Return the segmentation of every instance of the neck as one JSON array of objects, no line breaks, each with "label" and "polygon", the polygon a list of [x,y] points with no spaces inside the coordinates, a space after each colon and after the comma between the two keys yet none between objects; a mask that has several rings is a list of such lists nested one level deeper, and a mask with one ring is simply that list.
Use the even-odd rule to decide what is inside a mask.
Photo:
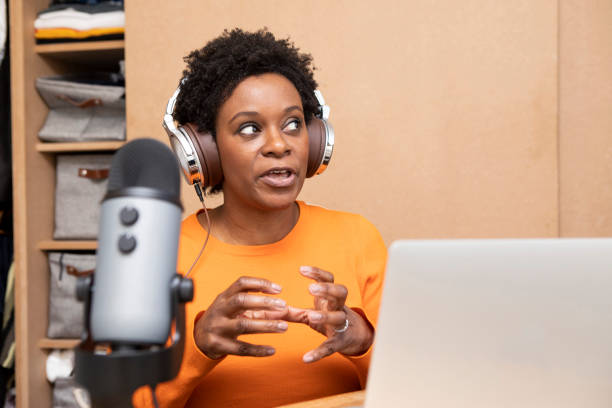
[{"label": "neck", "polygon": [[[300,209],[296,202],[285,208],[273,210],[265,210],[244,206],[236,202],[226,202],[211,212],[212,234],[219,240],[226,243],[236,245],[263,245],[277,242],[286,236],[293,228],[298,221]],[[206,226],[206,219],[200,219],[201,224]]]}]

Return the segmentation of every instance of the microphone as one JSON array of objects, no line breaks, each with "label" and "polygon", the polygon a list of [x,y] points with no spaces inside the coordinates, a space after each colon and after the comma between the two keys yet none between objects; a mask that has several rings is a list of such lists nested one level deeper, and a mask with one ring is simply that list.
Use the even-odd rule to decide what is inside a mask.
[{"label": "microphone", "polygon": [[163,143],[150,139],[139,139],[126,144],[116,152],[112,159],[107,193],[101,204],[96,270],[93,275],[79,278],[77,285],[77,298],[85,303],[85,327],[81,342],[75,349],[75,380],[90,391],[92,408],[113,407],[118,408],[131,407],[132,392],[145,385],[154,387],[175,377],[180,369],[185,342],[185,303],[193,299],[193,281],[176,273],[177,256],[182,208],[180,201],[180,180],[178,164],[174,155]]},{"label": "microphone", "polygon": [[89,319],[91,339],[96,343],[109,343],[115,346],[140,346],[163,345],[168,339],[174,314],[171,284],[176,274],[177,255],[182,209],[180,201],[180,175],[177,161],[170,149],[160,142],[152,139],[138,139],[128,143],[117,151],[112,160],[107,191],[101,205],[96,271],[91,294],[91,309]]}]

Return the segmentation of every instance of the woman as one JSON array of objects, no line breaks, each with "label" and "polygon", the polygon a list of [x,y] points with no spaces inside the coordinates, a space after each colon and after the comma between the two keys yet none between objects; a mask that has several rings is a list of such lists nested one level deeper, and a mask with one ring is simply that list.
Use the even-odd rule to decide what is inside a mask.
[{"label": "woman", "polygon": [[[212,231],[210,240],[190,276],[194,280],[195,298],[187,307],[187,339],[181,370],[176,380],[157,386],[156,395],[162,407],[232,407],[237,406],[270,407],[362,389],[365,383],[378,309],[386,255],[386,249],[378,231],[361,216],[327,210],[296,201],[305,179],[309,148],[307,125],[317,108],[310,56],[302,53],[286,40],[277,40],[267,31],[248,33],[238,29],[223,34],[186,58],[188,65],[174,113],[177,123],[193,123],[201,130],[211,132],[217,145],[224,179],[209,192],[224,191],[224,205],[209,211]],[[185,219],[182,226],[178,270],[185,273],[197,258],[209,227],[205,213],[201,211]],[[151,392],[140,390],[134,397],[135,406],[151,406]]]}]

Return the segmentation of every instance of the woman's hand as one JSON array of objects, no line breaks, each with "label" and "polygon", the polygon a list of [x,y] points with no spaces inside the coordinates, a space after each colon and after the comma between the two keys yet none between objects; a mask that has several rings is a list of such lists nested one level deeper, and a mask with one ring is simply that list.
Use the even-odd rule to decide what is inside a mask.
[{"label": "woman's hand", "polygon": [[328,337],[328,339],[315,349],[308,352],[304,355],[303,360],[308,363],[317,361],[334,353],[339,352],[346,355],[360,355],[367,351],[373,342],[374,333],[371,327],[360,314],[345,306],[348,290],[344,285],[334,284],[334,275],[317,267],[301,266],[300,273],[316,282],[309,286],[310,293],[314,295],[314,309],[307,314],[309,326]]},{"label": "woman's hand", "polygon": [[[282,315],[286,313],[286,303],[281,299],[265,296],[252,294],[249,292],[259,292],[267,294],[278,294],[281,290],[280,286],[267,280],[253,277],[241,277],[217,297],[195,325],[194,334],[196,344],[205,355],[212,359],[218,359],[230,354],[234,355],[263,357],[272,355],[276,352],[273,347],[261,345],[255,345],[237,340],[238,336],[245,334],[260,333],[280,333],[287,330],[287,322],[279,320],[256,320],[249,318],[250,311],[265,311],[278,312]],[[245,313],[248,309],[249,313]]]}]

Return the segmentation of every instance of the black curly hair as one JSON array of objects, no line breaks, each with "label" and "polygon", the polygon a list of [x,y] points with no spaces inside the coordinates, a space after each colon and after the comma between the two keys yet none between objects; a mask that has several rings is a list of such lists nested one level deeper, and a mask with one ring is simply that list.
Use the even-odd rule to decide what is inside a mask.
[{"label": "black curly hair", "polygon": [[184,59],[188,66],[183,72],[183,77],[187,79],[181,86],[173,117],[179,124],[194,123],[199,131],[211,132],[215,138],[215,122],[219,109],[240,82],[250,76],[268,73],[278,73],[292,82],[300,95],[303,107],[305,119],[307,124],[317,111],[318,104],[314,94],[317,84],[313,76],[312,55],[300,53],[298,48],[288,39],[278,39],[265,28],[253,33],[236,28],[230,31],[224,30],[223,34],[207,43],[203,48],[193,51]]}]

